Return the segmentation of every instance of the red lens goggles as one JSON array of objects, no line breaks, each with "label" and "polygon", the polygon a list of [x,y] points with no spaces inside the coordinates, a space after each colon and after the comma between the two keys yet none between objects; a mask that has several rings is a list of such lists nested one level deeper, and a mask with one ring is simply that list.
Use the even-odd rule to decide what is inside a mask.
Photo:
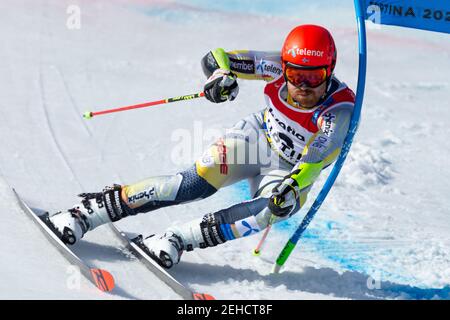
[{"label": "red lens goggles", "polygon": [[327,77],[327,70],[325,67],[317,68],[309,69],[311,68],[302,68],[286,65],[285,70],[285,75],[286,79],[296,87],[300,87],[304,85],[311,88],[315,88],[319,86],[326,81]]}]

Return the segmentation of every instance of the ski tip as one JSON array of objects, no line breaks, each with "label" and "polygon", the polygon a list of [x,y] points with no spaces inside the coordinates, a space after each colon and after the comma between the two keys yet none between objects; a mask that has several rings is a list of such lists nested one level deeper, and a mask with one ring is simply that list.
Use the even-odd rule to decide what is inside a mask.
[{"label": "ski tip", "polygon": [[196,300],[216,300],[212,295],[201,293],[193,293],[193,299]]},{"label": "ski tip", "polygon": [[90,270],[91,274],[96,286],[102,291],[107,292],[109,292],[113,290],[115,286],[115,282],[113,277],[108,271],[100,269],[94,269],[94,268]]}]

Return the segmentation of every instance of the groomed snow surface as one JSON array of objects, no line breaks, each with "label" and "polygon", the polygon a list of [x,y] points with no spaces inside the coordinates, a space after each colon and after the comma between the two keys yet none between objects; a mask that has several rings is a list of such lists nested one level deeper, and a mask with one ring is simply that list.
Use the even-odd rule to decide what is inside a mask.
[{"label": "groomed snow surface", "polygon": [[[293,1],[228,1],[209,5],[210,1],[123,1],[51,0],[0,2],[0,10],[5,13],[0,22],[0,88],[0,201],[0,299],[179,299],[176,295],[156,278],[122,246],[106,226],[92,232],[73,249],[93,266],[107,269],[115,276],[117,288],[110,294],[100,292],[82,277],[78,286],[73,286],[74,272],[19,208],[10,188],[15,188],[31,206],[52,211],[68,208],[77,202],[77,193],[98,190],[113,183],[132,183],[150,176],[175,173],[190,166],[212,139],[211,129],[222,131],[249,113],[263,108],[262,82],[240,81],[240,95],[235,102],[214,105],[203,99],[110,115],[86,121],[79,116],[87,110],[97,110],[201,91],[204,80],[199,61],[208,50],[218,47],[233,49],[278,50],[290,28],[303,23],[317,23],[328,27],[334,34],[338,49],[337,76],[355,89],[357,69],[357,38],[351,1],[316,1],[303,5]],[[261,235],[230,242],[218,247],[186,253],[181,263],[173,269],[174,276],[193,289],[210,293],[221,299],[450,299],[450,293],[450,152],[449,97],[450,43],[448,35],[387,26],[377,29],[369,28],[367,86],[361,124],[347,161],[334,187],[280,275],[270,275],[272,263],[309,206],[290,220],[273,228],[261,257],[253,257],[251,252]],[[206,200],[136,216],[117,223],[123,230],[146,235],[161,231],[173,224],[181,223],[249,198],[248,186],[243,182],[222,190]],[[69,29],[67,7],[75,4],[81,11],[81,29]],[[177,158],[175,151],[180,135],[191,138],[192,151]],[[326,172],[312,191],[308,204],[312,203],[326,177]]]}]

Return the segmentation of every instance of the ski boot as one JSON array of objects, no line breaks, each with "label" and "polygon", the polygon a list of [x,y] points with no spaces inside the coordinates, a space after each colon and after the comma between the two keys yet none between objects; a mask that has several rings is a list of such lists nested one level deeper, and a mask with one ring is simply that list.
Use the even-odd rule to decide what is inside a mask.
[{"label": "ski boot", "polygon": [[191,251],[195,248],[201,248],[212,247],[227,241],[220,230],[220,227],[213,214],[207,214],[200,220],[196,219],[178,227],[172,227],[162,234],[156,235],[152,235],[140,241],[140,247],[161,266],[168,269],[179,263],[181,256],[184,251]]},{"label": "ski boot", "polygon": [[151,235],[147,238],[143,239],[142,235],[132,240],[142,249],[154,260],[161,266],[167,269],[171,268],[173,265],[178,263],[182,254],[184,250],[184,245],[183,241],[181,237],[171,231],[168,231],[161,235]]},{"label": "ski boot", "polygon": [[101,225],[111,222],[117,221],[126,216],[133,214],[132,209],[127,206],[121,199],[120,194],[121,188],[118,184],[113,187],[106,187],[103,192],[97,193],[83,193],[78,196],[82,198],[81,203],[66,211],[59,212],[49,217],[49,220],[57,231],[56,233],[65,244],[73,245],[83,237],[85,233],[92,230]]}]

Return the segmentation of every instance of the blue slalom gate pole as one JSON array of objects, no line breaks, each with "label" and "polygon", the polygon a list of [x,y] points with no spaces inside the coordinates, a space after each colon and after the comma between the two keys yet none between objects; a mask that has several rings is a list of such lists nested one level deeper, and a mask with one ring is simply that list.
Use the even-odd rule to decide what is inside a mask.
[{"label": "blue slalom gate pole", "polygon": [[349,128],[340,153],[333,168],[322,189],[301,223],[297,229],[288,241],[279,255],[273,267],[272,273],[278,273],[287,260],[297,243],[317,212],[323,202],[328,194],[336,179],[341,169],[350,149],[354,136],[358,128],[361,112],[364,94],[366,74],[367,58],[365,19],[363,0],[354,0],[358,32],[359,61],[357,89],[354,108],[350,122]]}]

